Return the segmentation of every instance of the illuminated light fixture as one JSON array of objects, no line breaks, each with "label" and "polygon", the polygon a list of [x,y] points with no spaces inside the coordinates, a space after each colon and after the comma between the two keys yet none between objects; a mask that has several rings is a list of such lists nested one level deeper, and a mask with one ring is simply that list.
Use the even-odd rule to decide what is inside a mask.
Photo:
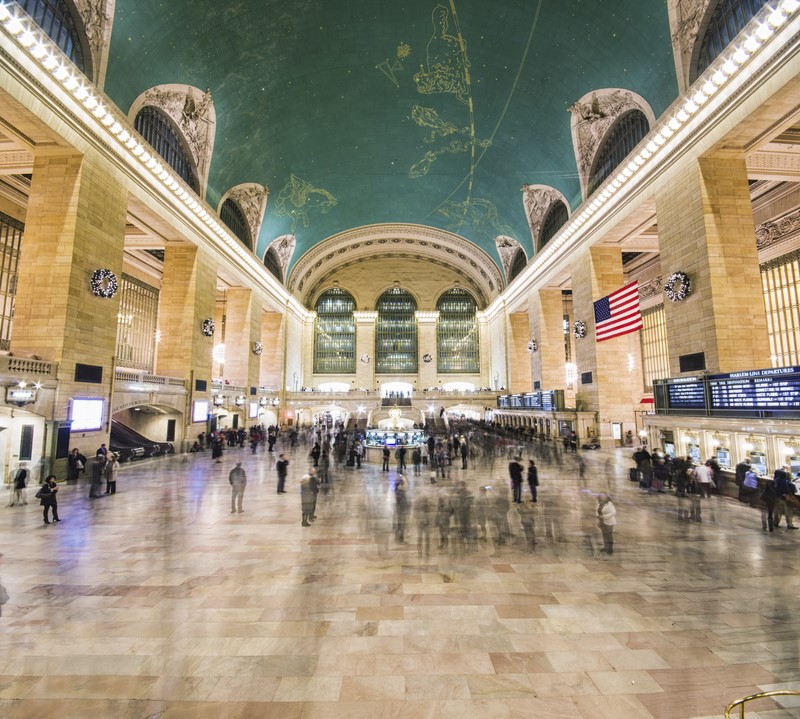
[{"label": "illuminated light fixture", "polygon": [[661,130],[659,134],[665,141],[671,137],[674,133],[668,126],[664,126]]},{"label": "illuminated light fixture", "polygon": [[54,76],[57,80],[62,81],[66,79],[69,75],[69,71],[67,67],[63,65],[57,67],[54,72]]},{"label": "illuminated light fixture", "polygon": [[17,35],[25,28],[17,17],[9,16],[8,21],[6,24],[6,28],[11,35]]},{"label": "illuminated light fixture", "polygon": [[760,41],[755,35],[751,35],[745,42],[742,46],[742,48],[751,54],[757,52],[761,45]]},{"label": "illuminated light fixture", "polygon": [[158,175],[161,180],[166,182],[169,178],[169,174],[166,170],[162,170]]},{"label": "illuminated light fixture", "polygon": [[623,173],[621,173],[617,175],[616,180],[618,180],[621,186],[624,183],[626,178],[625,177]]},{"label": "illuminated light fixture", "polygon": [[120,142],[125,143],[127,144],[128,142],[131,138],[130,134],[124,127],[122,131],[117,136]]},{"label": "illuminated light fixture", "polygon": [[147,167],[152,170],[156,170],[155,169],[158,165],[157,161],[152,156],[148,156],[148,160],[146,162]]},{"label": "illuminated light fixture", "polygon": [[769,15],[768,20],[769,25],[776,29],[780,27],[786,22],[787,16],[783,14],[782,9],[777,9]]},{"label": "illuminated light fixture", "polygon": [[123,128],[121,124],[117,121],[114,121],[112,126],[109,128],[111,133],[115,135],[119,135],[122,132]]},{"label": "illuminated light fixture", "polygon": [[80,84],[78,78],[74,75],[70,75],[64,82],[66,89],[72,92],[78,88]]},{"label": "illuminated light fixture", "polygon": [[109,112],[103,117],[101,121],[103,125],[107,127],[111,126],[115,121],[115,119],[111,113]]},{"label": "illuminated light fixture", "polygon": [[4,22],[10,18],[11,16],[7,5],[3,3],[0,3],[0,22]]},{"label": "illuminated light fixture", "polygon": [[139,157],[144,153],[144,149],[141,145],[137,143],[135,147],[132,150],[133,154],[138,157]]},{"label": "illuminated light fixture", "polygon": [[97,107],[91,112],[96,118],[100,119],[105,116],[106,112],[105,108],[102,104],[98,103]]},{"label": "illuminated light fixture", "polygon": [[715,84],[711,80],[707,80],[704,84],[702,88],[703,93],[708,96],[712,95],[716,92],[717,88]]},{"label": "illuminated light fixture", "polygon": [[711,79],[712,82],[720,88],[727,80],[726,75],[721,70],[717,70],[713,75]]},{"label": "illuminated light fixture", "polygon": [[[800,6],[800,2],[797,0],[784,0],[780,7],[783,11],[790,14],[795,12]],[[1,16],[0,20],[2,20]]]},{"label": "illuminated light fixture", "polygon": [[28,48],[32,46],[36,41],[36,37],[28,30],[22,34],[23,35],[19,38],[19,42],[23,47]]},{"label": "illuminated light fixture", "polygon": [[680,128],[681,122],[676,118],[678,117],[674,117],[669,120],[668,126],[671,130],[676,131]]},{"label": "illuminated light fixture", "polygon": [[614,191],[618,190],[620,187],[622,183],[618,177],[612,181],[612,182],[610,186]]},{"label": "illuminated light fixture", "polygon": [[50,54],[44,59],[42,63],[45,68],[49,71],[55,70],[53,69],[57,67],[59,61],[56,55]]},{"label": "illuminated light fixture", "polygon": [[89,94],[85,99],[83,103],[86,108],[91,111],[99,104],[97,99],[94,95]]},{"label": "illuminated light fixture", "polygon": [[77,100],[81,101],[85,100],[89,95],[89,91],[85,85],[81,84],[74,92]]},{"label": "illuminated light fixture", "polygon": [[733,60],[729,58],[723,65],[721,69],[724,73],[730,76],[734,74],[737,70],[737,64]]},{"label": "illuminated light fixture", "polygon": [[768,40],[772,35],[774,31],[767,23],[763,23],[756,29],[756,37],[763,42]]},{"label": "illuminated light fixture", "polygon": [[624,175],[626,179],[631,177],[633,175],[633,171],[629,168],[631,167],[626,167],[623,171],[622,175]]},{"label": "illuminated light fixture", "polygon": [[149,163],[150,157],[151,157],[147,151],[142,148],[143,150],[141,154],[140,155],[140,160],[145,164]]},{"label": "illuminated light fixture", "polygon": [[632,173],[636,171],[638,168],[638,166],[635,161],[631,161],[627,166],[626,169]]},{"label": "illuminated light fixture", "polygon": [[36,60],[42,60],[46,56],[48,51],[46,46],[40,42],[31,50],[31,53]]},{"label": "illuminated light fixture", "polygon": [[[697,110],[697,108],[691,101],[686,105],[688,106],[683,108],[677,113],[677,118],[680,122],[685,123],[689,118],[689,112],[693,112]],[[691,109],[687,107],[691,105]]]},{"label": "illuminated light fixture", "polygon": [[645,148],[651,155],[656,153],[658,149],[658,147],[652,140],[650,141],[649,141]]},{"label": "illuminated light fixture", "polygon": [[[640,153],[634,158],[633,163],[636,164],[637,168],[642,166],[647,158],[644,155],[644,153]],[[649,153],[648,156],[649,158]]]}]

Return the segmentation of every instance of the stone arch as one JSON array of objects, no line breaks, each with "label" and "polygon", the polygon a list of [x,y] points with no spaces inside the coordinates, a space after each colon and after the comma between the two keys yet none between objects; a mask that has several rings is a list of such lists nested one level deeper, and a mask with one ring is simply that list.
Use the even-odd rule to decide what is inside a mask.
[{"label": "stone arch", "polygon": [[226,201],[230,200],[238,206],[248,226],[251,242],[250,249],[254,250],[257,244],[266,208],[269,191],[269,186],[254,183],[243,183],[230,188],[221,198],[217,210],[219,215]]},{"label": "stone arch", "polygon": [[570,204],[562,193],[549,185],[533,184],[521,187],[523,194],[523,204],[530,229],[535,252],[541,251],[543,245],[541,241],[543,225],[551,209],[555,204],[560,202],[566,207],[568,215],[571,214]]}]

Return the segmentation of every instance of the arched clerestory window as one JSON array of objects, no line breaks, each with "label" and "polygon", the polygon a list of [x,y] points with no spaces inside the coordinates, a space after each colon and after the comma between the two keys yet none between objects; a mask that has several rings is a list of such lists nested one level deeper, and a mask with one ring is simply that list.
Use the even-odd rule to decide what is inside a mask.
[{"label": "arched clerestory window", "polygon": [[381,295],[376,304],[377,315],[375,337],[376,373],[415,373],[418,369],[418,337],[416,315],[416,302],[410,293],[395,286]]},{"label": "arched clerestory window", "polygon": [[354,298],[342,288],[334,287],[322,293],[317,301],[315,309],[317,314],[315,322],[314,341],[313,370],[315,374],[354,374],[356,370],[356,329],[353,315],[356,305]]},{"label": "arched clerestory window", "polygon": [[182,139],[166,114],[154,106],[145,105],[137,113],[134,124],[137,131],[178,175],[197,193],[199,192],[199,183],[191,156]]},{"label": "arched clerestory window", "polygon": [[250,235],[250,229],[247,221],[238,203],[234,200],[227,198],[220,209],[220,219],[242,243],[250,249],[252,249],[252,241]]},{"label": "arched clerestory window", "polygon": [[18,0],[20,6],[64,53],[87,77],[92,78],[91,57],[83,42],[78,28],[82,26],[81,18],[76,18],[70,8],[64,0]]},{"label": "arched clerestory window", "polygon": [[436,304],[439,315],[437,323],[437,369],[439,373],[478,373],[480,369],[480,354],[479,331],[477,317],[477,303],[470,293],[460,288],[455,288],[444,293]]},{"label": "arched clerestory window", "polygon": [[696,64],[691,75],[692,82],[708,68],[745,26],[766,4],[769,0],[717,0],[716,4],[703,33]]},{"label": "arched clerestory window", "polygon": [[538,244],[538,249],[541,250],[558,232],[566,223],[569,218],[569,212],[564,202],[557,200],[549,207],[542,223],[542,227]]},{"label": "arched clerestory window", "polygon": [[639,110],[633,110],[620,117],[609,132],[598,151],[590,175],[588,186],[588,196],[592,194],[614,171],[647,134],[650,128],[649,122],[643,112]]},{"label": "arched clerestory window", "polygon": [[515,254],[509,270],[507,283],[510,284],[525,268],[527,264],[527,258],[524,251],[520,247]]},{"label": "arched clerestory window", "polygon": [[280,283],[283,283],[283,274],[281,266],[276,253],[273,248],[269,248],[264,257],[264,264],[268,271],[273,274]]}]

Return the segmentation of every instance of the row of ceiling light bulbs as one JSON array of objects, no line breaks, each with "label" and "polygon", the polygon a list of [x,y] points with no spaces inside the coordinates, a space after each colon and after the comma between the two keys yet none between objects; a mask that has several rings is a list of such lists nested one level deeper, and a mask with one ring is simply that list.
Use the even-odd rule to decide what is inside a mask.
[{"label": "row of ceiling light bulbs", "polygon": [[[0,23],[11,36],[58,81],[137,159],[243,259],[250,259],[223,227],[203,205],[147,148],[134,133],[124,118],[118,118],[99,96],[94,87],[61,51],[16,4],[0,0]],[[758,23],[756,29],[731,47],[710,70],[716,68],[700,88],[693,93],[671,117],[663,119],[650,135],[650,140],[617,175],[561,232],[558,237],[540,256],[542,261],[551,256],[568,240],[647,163],[659,156],[674,134],[758,52],[762,47],[800,8],[800,0],[776,0],[759,13],[766,18]]]},{"label": "row of ceiling light bulbs", "polygon": [[655,162],[678,130],[752,58],[764,45],[800,8],[800,0],[776,0],[764,8],[759,16],[765,19],[757,21],[755,30],[741,36],[706,73],[710,76],[693,92],[671,116],[664,118],[650,134],[647,142],[604,188],[569,223],[561,232],[555,242],[551,243],[539,256],[542,262],[556,253],[565,242],[579,231],[584,224],[624,186],[629,184],[634,175],[650,161]]},{"label": "row of ceiling light bulbs", "polygon": [[193,192],[185,187],[182,182],[162,161],[128,123],[127,118],[118,116],[93,85],[57,46],[21,8],[7,0],[0,0],[0,24],[22,48],[71,93],[137,161],[151,172],[153,177],[159,180],[221,239],[243,259],[247,261],[251,259],[225,228],[206,208]]}]

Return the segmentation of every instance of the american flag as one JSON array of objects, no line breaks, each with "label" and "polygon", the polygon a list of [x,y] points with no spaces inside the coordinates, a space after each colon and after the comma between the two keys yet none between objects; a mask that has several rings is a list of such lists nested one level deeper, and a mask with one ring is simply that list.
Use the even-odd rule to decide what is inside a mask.
[{"label": "american flag", "polygon": [[640,330],[643,325],[639,301],[638,282],[634,281],[594,303],[594,309],[596,332],[596,341],[599,342]]}]

